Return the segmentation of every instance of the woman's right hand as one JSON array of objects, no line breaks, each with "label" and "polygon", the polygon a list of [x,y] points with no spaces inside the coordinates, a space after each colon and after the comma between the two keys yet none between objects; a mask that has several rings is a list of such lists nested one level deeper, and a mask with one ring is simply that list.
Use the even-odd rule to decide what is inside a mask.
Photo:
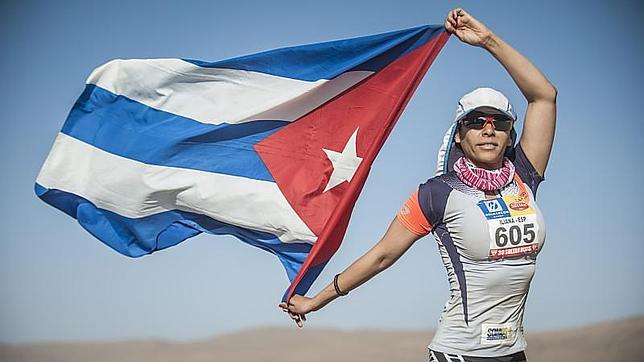
[{"label": "woman's right hand", "polygon": [[486,26],[461,8],[457,8],[449,12],[445,20],[444,25],[448,33],[454,34],[463,42],[474,46],[485,47],[490,40],[493,34]]},{"label": "woman's right hand", "polygon": [[311,298],[295,294],[297,295],[292,296],[288,303],[283,302],[278,305],[283,311],[289,315],[292,320],[296,323],[299,328],[302,328],[305,320],[306,322],[306,314],[310,312],[315,310],[314,307],[313,299]]}]

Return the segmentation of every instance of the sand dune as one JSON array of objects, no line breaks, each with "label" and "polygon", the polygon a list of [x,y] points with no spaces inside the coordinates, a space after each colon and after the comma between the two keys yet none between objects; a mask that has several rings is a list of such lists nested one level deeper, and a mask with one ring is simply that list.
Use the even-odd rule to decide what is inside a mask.
[{"label": "sand dune", "polygon": [[[369,361],[426,361],[426,345],[432,335],[432,331],[415,331],[411,332],[366,330],[348,331],[314,329],[264,328],[216,337],[208,340],[188,343],[178,343],[155,341],[143,341],[96,343],[49,343],[25,345],[0,345],[0,362],[119,362],[194,362],[217,361],[233,362],[250,361],[350,361],[354,362]],[[598,324],[585,327],[558,331],[532,333],[528,335],[529,347],[527,353],[530,362],[585,361],[635,362],[644,360],[644,316],[621,321]]]}]

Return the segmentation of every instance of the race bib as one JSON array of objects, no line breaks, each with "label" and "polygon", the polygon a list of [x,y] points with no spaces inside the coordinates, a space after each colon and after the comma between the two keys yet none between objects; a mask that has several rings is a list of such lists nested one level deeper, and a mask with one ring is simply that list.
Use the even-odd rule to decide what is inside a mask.
[{"label": "race bib", "polygon": [[489,258],[493,260],[496,259],[516,257],[536,253],[539,247],[537,239],[539,229],[536,213],[529,203],[528,197],[520,195],[515,196],[505,196],[494,199],[481,200],[477,204],[485,216],[488,222],[490,237],[490,245]]}]

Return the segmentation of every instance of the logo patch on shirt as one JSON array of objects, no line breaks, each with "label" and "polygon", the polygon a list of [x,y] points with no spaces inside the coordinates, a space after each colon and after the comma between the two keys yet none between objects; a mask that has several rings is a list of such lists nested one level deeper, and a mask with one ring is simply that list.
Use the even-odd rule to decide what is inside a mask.
[{"label": "logo patch on shirt", "polygon": [[511,324],[491,324],[484,323],[482,326],[481,340],[481,344],[512,344],[516,340],[517,334],[517,329],[515,325]]}]

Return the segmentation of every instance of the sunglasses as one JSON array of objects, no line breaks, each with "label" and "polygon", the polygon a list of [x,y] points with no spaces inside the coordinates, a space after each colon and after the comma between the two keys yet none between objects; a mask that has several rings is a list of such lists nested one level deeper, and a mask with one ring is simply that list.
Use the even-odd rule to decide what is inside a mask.
[{"label": "sunglasses", "polygon": [[488,122],[492,125],[495,130],[502,131],[507,131],[512,129],[514,120],[510,117],[505,115],[500,114],[496,114],[492,115],[477,111],[473,111],[466,116],[460,120],[460,125],[472,129],[478,130],[482,129],[486,126]]}]

